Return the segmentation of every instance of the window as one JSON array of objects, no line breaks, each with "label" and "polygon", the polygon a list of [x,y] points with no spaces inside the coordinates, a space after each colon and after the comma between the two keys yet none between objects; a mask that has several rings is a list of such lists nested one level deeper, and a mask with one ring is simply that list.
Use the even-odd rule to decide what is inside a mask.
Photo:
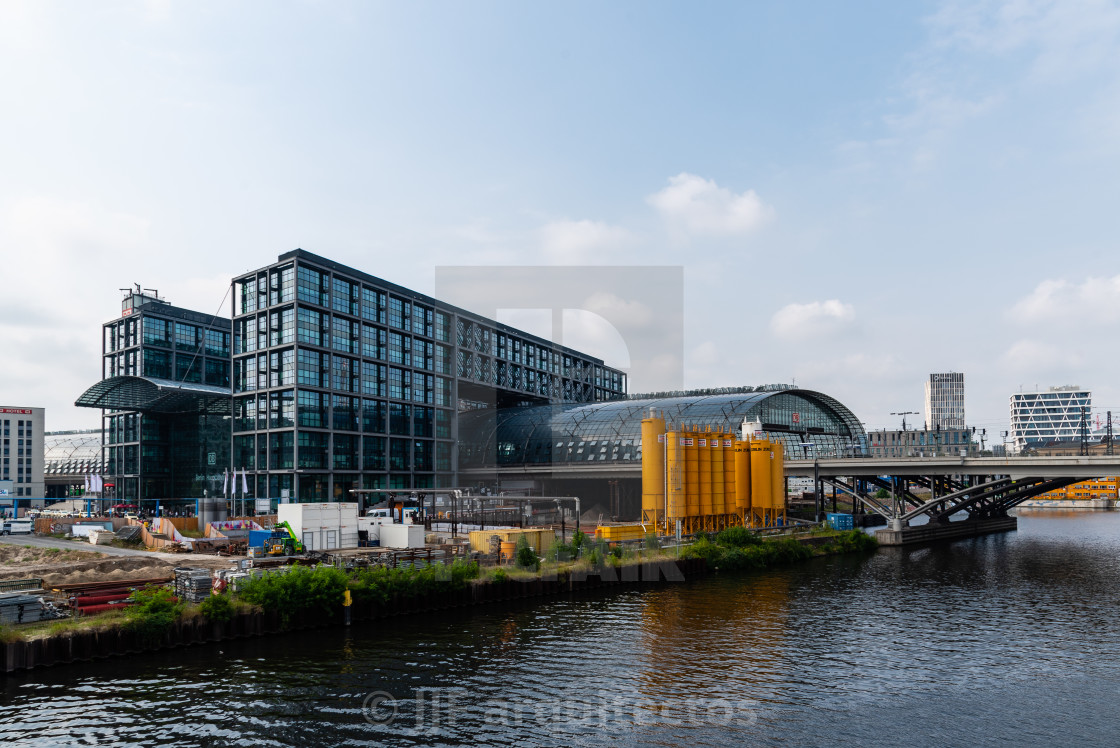
[{"label": "window", "polygon": [[425,440],[414,440],[413,461],[413,466],[415,471],[431,471],[433,468],[432,458],[433,442]]},{"label": "window", "polygon": [[433,433],[434,409],[420,406],[413,407],[413,435],[420,437],[431,437]]},{"label": "window", "polygon": [[359,399],[347,396],[333,395],[333,416],[332,425],[335,430],[357,431],[359,427],[359,416],[358,407]]},{"label": "window", "polygon": [[201,369],[202,359],[199,357],[181,353],[175,356],[176,380],[185,382],[200,383],[202,380],[202,373]]},{"label": "window", "polygon": [[384,433],[386,430],[386,414],[387,410],[385,402],[376,400],[364,399],[362,402],[362,431],[367,432]]},{"label": "window", "polygon": [[294,465],[294,456],[293,452],[294,438],[293,432],[275,432],[269,434],[269,464],[271,469],[292,469]]},{"label": "window", "polygon": [[406,439],[390,439],[390,470],[405,471],[409,470],[410,464],[411,441]]},{"label": "window", "polygon": [[389,397],[397,399],[402,399],[407,400],[411,399],[411,372],[393,367],[389,367]]},{"label": "window", "polygon": [[388,356],[391,363],[401,364],[408,366],[412,366],[411,351],[411,337],[390,331],[388,334]]},{"label": "window", "polygon": [[269,346],[292,344],[294,338],[294,320],[295,312],[293,308],[289,308],[271,312],[269,316]]},{"label": "window", "polygon": [[295,292],[295,275],[294,266],[288,266],[270,271],[270,303],[274,305],[290,302],[294,300]]},{"label": "window", "polygon": [[142,320],[143,334],[142,339],[145,346],[153,345],[164,347],[171,347],[171,342],[169,332],[169,326],[167,321],[148,316],[144,316]]},{"label": "window", "polygon": [[386,380],[386,366],[382,364],[378,364],[367,362],[362,362],[361,367],[361,390],[362,394],[371,395],[382,397],[386,396],[387,387]]},{"label": "window", "polygon": [[318,392],[303,390],[299,390],[297,401],[297,417],[299,427],[327,428],[327,412],[328,396]]},{"label": "window", "polygon": [[325,275],[311,268],[300,266],[297,273],[297,299],[302,302],[325,307],[329,305],[329,294],[325,285]]},{"label": "window", "polygon": [[410,435],[411,406],[398,403],[389,403],[389,433],[395,435]]},{"label": "window", "polygon": [[448,316],[442,312],[436,311],[434,314],[434,336],[436,340],[443,342],[449,342],[449,323]]},{"label": "window", "polygon": [[386,324],[386,297],[385,293],[372,289],[366,288],[362,288],[361,317],[365,320],[382,324]]},{"label": "window", "polygon": [[230,381],[230,376],[229,361],[210,359],[205,359],[205,383],[211,385],[222,387],[229,387]]},{"label": "window", "polygon": [[175,341],[175,346],[177,350],[184,351],[196,351],[199,346],[198,335],[199,329],[195,326],[177,322],[174,323]]},{"label": "window", "polygon": [[294,363],[295,357],[295,349],[287,349],[280,351],[273,351],[269,353],[269,387],[291,386],[296,376]]},{"label": "window", "polygon": [[328,467],[327,460],[329,434],[324,432],[300,431],[298,437],[298,455],[299,468],[311,468],[322,469]]},{"label": "window", "polygon": [[303,386],[324,387],[326,380],[324,376],[324,372],[329,355],[301,348],[298,352],[297,373],[297,384]]},{"label": "window", "polygon": [[171,379],[171,355],[169,352],[145,348],[143,356],[143,376],[156,378]]},{"label": "window", "polygon": [[217,330],[205,330],[205,354],[209,356],[229,358],[230,353],[230,336],[228,332]]},{"label": "window", "polygon": [[331,338],[333,350],[349,353],[357,353],[357,323],[353,323],[355,327],[352,329],[351,322],[347,320],[336,316],[332,318],[331,327]]},{"label": "window", "polygon": [[361,353],[363,357],[385,360],[386,356],[386,343],[387,337],[385,329],[363,324],[361,332]]},{"label": "window", "polygon": [[301,306],[296,317],[296,341],[310,345],[323,345],[322,320],[322,315],[312,309],[305,309]]},{"label": "window", "polygon": [[358,470],[358,451],[359,437],[353,435],[335,434],[333,438],[333,468],[337,470]]},{"label": "window", "polygon": [[385,438],[374,436],[364,436],[363,442],[362,471],[383,471],[386,469]]},{"label": "window", "polygon": [[288,428],[294,426],[294,393],[291,389],[286,391],[268,393],[268,418],[269,428]]},{"label": "window", "polygon": [[407,331],[411,331],[411,306],[410,302],[390,296],[389,298],[388,317],[388,324],[393,327]]},{"label": "window", "polygon": [[336,355],[331,357],[332,362],[331,375],[332,389],[349,392],[356,392],[358,388],[358,380],[357,361],[345,357]]},{"label": "window", "polygon": [[332,283],[332,304],[333,310],[356,316],[358,315],[358,303],[356,289],[352,284],[345,280],[335,277]]},{"label": "window", "polygon": [[238,302],[239,313],[243,314],[255,311],[257,310],[257,288],[256,277],[239,280],[236,285],[236,291],[238,298]]}]

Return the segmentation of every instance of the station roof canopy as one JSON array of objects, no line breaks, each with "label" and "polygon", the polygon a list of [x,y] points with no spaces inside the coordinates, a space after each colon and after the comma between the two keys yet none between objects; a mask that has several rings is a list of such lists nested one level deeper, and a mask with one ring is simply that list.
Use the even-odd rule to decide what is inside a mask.
[{"label": "station roof canopy", "polygon": [[100,381],[85,391],[75,402],[76,406],[113,410],[137,411],[147,413],[194,413],[201,412],[218,415],[229,415],[231,394],[228,388],[202,384],[135,376],[116,376]]},{"label": "station roof canopy", "polygon": [[652,413],[662,416],[670,429],[737,432],[744,420],[758,422],[769,438],[784,442],[788,456],[806,456],[811,447],[814,456],[850,454],[865,448],[866,435],[858,418],[838,400],[822,393],[783,385],[630,396],[626,399],[585,405],[569,404],[472,411],[461,415],[459,426],[459,450],[461,462],[467,466],[610,462],[621,463],[641,461],[641,422]]}]

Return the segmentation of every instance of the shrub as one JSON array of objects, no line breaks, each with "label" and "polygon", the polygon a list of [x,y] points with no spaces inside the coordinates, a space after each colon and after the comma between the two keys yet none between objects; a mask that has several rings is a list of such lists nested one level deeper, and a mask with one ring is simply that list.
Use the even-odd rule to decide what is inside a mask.
[{"label": "shrub", "polygon": [[533,550],[529,545],[526,538],[523,534],[518,537],[516,555],[515,553],[516,564],[518,567],[534,571],[538,571],[540,567],[540,561]]},{"label": "shrub", "polygon": [[499,568],[494,570],[491,577],[492,581],[497,582],[506,582],[509,578],[509,574],[503,569]]},{"label": "shrub", "polygon": [[171,626],[181,615],[183,604],[177,601],[169,588],[162,586],[150,586],[134,591],[130,597],[136,604],[128,609],[124,628],[137,633],[145,644],[153,644],[161,640]]},{"label": "shrub", "polygon": [[201,614],[211,622],[216,623],[224,623],[230,621],[233,616],[233,606],[230,597],[228,593],[216,595],[212,594],[202,601],[199,607]]},{"label": "shrub", "polygon": [[655,533],[649,533],[645,536],[644,543],[644,549],[651,551],[655,551],[660,550],[660,543]]},{"label": "shrub", "polygon": [[312,567],[295,566],[285,573],[270,573],[248,581],[239,588],[238,597],[242,601],[259,606],[265,611],[278,613],[284,626],[289,625],[294,614],[311,610],[326,618],[332,618],[338,615],[349,580],[343,571],[327,566]]},{"label": "shrub", "polygon": [[742,525],[725,528],[716,537],[716,542],[721,545],[731,547],[741,547],[757,545],[762,542],[758,535]]}]

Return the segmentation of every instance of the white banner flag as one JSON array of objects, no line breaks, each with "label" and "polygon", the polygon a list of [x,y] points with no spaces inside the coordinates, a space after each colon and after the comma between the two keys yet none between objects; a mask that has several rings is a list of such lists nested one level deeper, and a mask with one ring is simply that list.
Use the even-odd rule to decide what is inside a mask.
[{"label": "white banner flag", "polygon": [[88,474],[84,474],[84,493],[91,493],[91,476]]},{"label": "white banner flag", "polygon": [[93,492],[100,492],[102,489],[102,480],[100,476],[95,474],[91,478],[91,488]]},{"label": "white banner flag", "polygon": [[226,494],[228,487],[229,479],[228,470],[223,468],[223,486],[222,490],[223,496]]},{"label": "white banner flag", "polygon": [[247,478],[246,474],[246,470],[243,466],[241,478],[241,490],[244,498],[246,497],[248,492]]}]

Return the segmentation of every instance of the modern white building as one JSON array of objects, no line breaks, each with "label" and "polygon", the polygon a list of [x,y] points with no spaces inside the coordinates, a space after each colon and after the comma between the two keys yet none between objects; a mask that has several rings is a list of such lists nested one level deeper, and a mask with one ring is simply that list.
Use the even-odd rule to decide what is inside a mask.
[{"label": "modern white building", "polygon": [[1010,410],[1011,426],[1009,436],[1009,447],[1013,453],[1019,453],[1031,447],[1055,441],[1074,441],[1080,438],[1083,418],[1086,430],[1091,429],[1090,417],[1091,411],[1091,392],[1074,385],[1066,385],[1041,391],[1013,393],[1010,398]]},{"label": "modern white building", "polygon": [[925,384],[925,410],[926,428],[932,431],[965,429],[964,373],[948,373],[931,373]]},{"label": "modern white building", "polygon": [[10,480],[10,495],[0,498],[5,505],[10,506],[10,498],[44,498],[44,436],[45,408],[0,406],[0,476],[0,485],[7,486]]}]

